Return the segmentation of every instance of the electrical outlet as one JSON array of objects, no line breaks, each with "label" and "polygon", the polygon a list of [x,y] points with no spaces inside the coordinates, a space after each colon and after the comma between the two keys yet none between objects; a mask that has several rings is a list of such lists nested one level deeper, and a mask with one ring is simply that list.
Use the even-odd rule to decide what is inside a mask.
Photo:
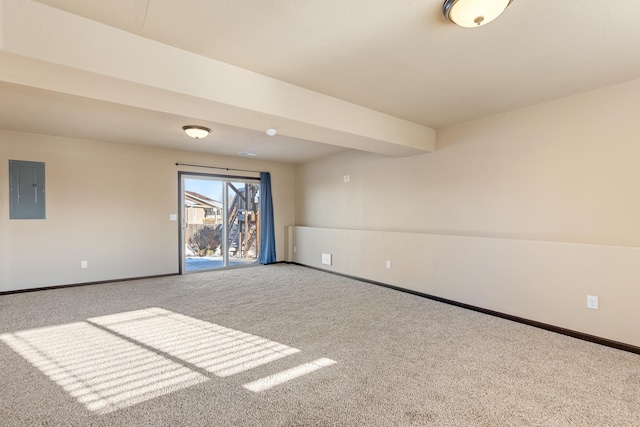
[{"label": "electrical outlet", "polygon": [[170,214],[169,216],[169,220],[172,221],[177,221],[177,214]]},{"label": "electrical outlet", "polygon": [[386,262],[386,267],[387,269],[391,269],[391,262],[392,261],[388,260]]},{"label": "electrical outlet", "polygon": [[343,182],[347,183],[350,182],[350,175],[344,175],[343,180]]},{"label": "electrical outlet", "polygon": [[587,308],[592,309],[598,309],[598,298],[597,296],[587,295]]},{"label": "electrical outlet", "polygon": [[81,261],[81,268],[84,269],[88,268],[88,263],[85,259],[84,261]]}]

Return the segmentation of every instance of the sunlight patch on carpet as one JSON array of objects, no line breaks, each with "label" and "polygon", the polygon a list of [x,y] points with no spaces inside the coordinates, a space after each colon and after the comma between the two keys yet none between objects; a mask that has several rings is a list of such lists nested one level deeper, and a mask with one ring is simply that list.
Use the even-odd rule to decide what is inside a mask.
[{"label": "sunlight patch on carpet", "polygon": [[152,308],[133,312],[88,319],[89,321],[181,360],[220,377],[230,376],[271,362],[296,353],[300,350],[266,339],[159,308]]},{"label": "sunlight patch on carpet", "polygon": [[105,414],[165,394],[206,381],[208,378],[149,350],[145,349],[84,322],[79,322],[66,325],[49,327],[1,335],[0,339],[65,390],[88,410]]},{"label": "sunlight patch on carpet", "polygon": [[254,392],[259,392],[264,391],[273,387],[284,383],[301,376],[308,374],[324,367],[330,366],[336,363],[333,359],[322,358],[311,362],[300,365],[260,379],[246,384],[243,387]]},{"label": "sunlight patch on carpet", "polygon": [[[271,340],[159,308],[144,309],[90,318],[85,321],[3,334],[0,339],[92,412],[105,414],[211,380],[213,376],[227,377],[247,371],[300,352],[300,350]],[[336,363],[332,359],[321,358],[245,384],[243,388],[255,392],[260,392]]]}]

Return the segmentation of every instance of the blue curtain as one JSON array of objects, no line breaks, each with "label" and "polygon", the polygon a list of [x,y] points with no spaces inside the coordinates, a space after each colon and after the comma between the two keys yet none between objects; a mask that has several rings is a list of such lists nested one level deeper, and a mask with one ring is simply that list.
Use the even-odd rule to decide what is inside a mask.
[{"label": "blue curtain", "polygon": [[259,262],[262,264],[271,264],[276,262],[276,247],[274,227],[274,221],[272,197],[270,174],[269,172],[260,172],[260,201],[260,253]]}]

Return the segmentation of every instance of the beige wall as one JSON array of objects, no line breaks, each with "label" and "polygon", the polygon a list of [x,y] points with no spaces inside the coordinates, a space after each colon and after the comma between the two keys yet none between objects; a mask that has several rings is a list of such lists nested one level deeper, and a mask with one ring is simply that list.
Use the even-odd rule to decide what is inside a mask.
[{"label": "beige wall", "polygon": [[[272,177],[278,258],[284,259],[285,226],[294,222],[294,167],[287,164],[211,156],[199,154],[4,131],[0,131],[0,291],[175,273],[179,265],[178,222],[169,220],[169,214],[178,214],[178,170],[216,174],[216,170],[176,167],[175,162],[191,163],[269,171]],[[10,159],[46,162],[47,220],[9,220],[8,163]],[[81,260],[88,260],[88,269],[80,269]]]},{"label": "beige wall", "polygon": [[[351,151],[297,166],[296,223],[292,244],[298,250],[289,257],[301,263],[319,266],[321,251],[337,251],[332,269],[544,322],[640,346],[640,311],[633,306],[640,296],[640,145],[637,140],[640,133],[640,79],[627,83],[439,130],[438,147],[434,153],[399,159]],[[586,310],[586,294],[600,297],[600,310]],[[392,270],[384,269],[386,259],[392,259]],[[314,228],[329,228],[315,233]]]}]

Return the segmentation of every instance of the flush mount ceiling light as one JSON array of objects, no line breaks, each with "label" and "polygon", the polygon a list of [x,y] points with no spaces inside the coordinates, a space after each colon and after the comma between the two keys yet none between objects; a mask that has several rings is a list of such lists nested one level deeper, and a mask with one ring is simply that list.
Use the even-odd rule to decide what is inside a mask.
[{"label": "flush mount ceiling light", "polygon": [[188,125],[183,127],[184,132],[189,136],[196,139],[201,139],[207,136],[208,136],[211,131],[211,129],[206,127],[194,125]]},{"label": "flush mount ceiling light", "polygon": [[468,28],[478,27],[486,24],[492,21],[502,14],[513,0],[446,0],[443,6],[443,13],[446,18],[457,25]]},{"label": "flush mount ceiling light", "polygon": [[277,134],[277,130],[273,128],[268,128],[270,129],[266,129],[266,134],[269,136],[275,136]]}]

